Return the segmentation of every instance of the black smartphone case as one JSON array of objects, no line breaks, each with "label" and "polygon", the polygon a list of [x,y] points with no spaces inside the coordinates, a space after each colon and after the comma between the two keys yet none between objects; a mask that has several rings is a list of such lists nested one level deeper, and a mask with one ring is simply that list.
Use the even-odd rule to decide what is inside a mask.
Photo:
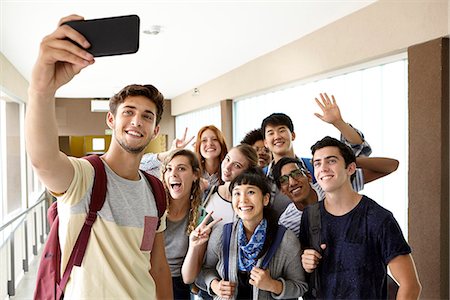
[{"label": "black smartphone case", "polygon": [[64,23],[70,26],[79,32],[88,40],[92,47],[85,49],[95,57],[108,56],[135,53],[139,50],[139,34],[140,20],[137,15],[129,15],[125,16],[77,21],[71,21]]}]

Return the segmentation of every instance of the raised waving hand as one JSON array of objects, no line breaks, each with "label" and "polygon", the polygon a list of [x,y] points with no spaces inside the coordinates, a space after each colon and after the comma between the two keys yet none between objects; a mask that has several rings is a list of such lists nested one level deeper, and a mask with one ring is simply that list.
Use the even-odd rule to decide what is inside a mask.
[{"label": "raised waving hand", "polygon": [[322,115],[318,113],[314,113],[314,115],[323,121],[334,125],[336,122],[343,121],[340,111],[340,110],[333,95],[331,95],[331,100],[330,97],[326,94],[328,93],[320,93],[320,95],[321,101],[317,98],[315,98],[315,100],[318,105],[321,109],[323,114]]},{"label": "raised waving hand", "polygon": [[324,122],[331,124],[337,128],[343,136],[349,142],[353,144],[361,144],[364,142],[358,132],[343,120],[340,110],[333,95],[331,95],[331,99],[327,93],[320,93],[321,100],[315,98],[316,102],[322,111],[322,115],[318,113],[314,113],[314,115]]}]

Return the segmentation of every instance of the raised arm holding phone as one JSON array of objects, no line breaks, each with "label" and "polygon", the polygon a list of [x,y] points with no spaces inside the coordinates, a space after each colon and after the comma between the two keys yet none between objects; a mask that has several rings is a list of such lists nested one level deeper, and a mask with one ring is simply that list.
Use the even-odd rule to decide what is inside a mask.
[{"label": "raised arm holding phone", "polygon": [[[64,293],[64,299],[100,298],[117,299],[172,299],[171,276],[165,255],[163,232],[166,226],[165,215],[159,220],[154,196],[138,165],[149,142],[157,136],[163,108],[164,96],[152,85],[133,85],[126,87],[110,99],[110,110],[107,115],[106,122],[113,132],[110,148],[101,158],[105,167],[108,191],[105,203],[93,225],[82,265],[73,269]],[[82,16],[72,15],[60,20],[58,28],[42,40],[39,55],[34,67],[29,88],[29,97],[26,119],[26,137],[27,151],[33,166],[42,182],[58,198],[58,211],[60,218],[59,233],[63,269],[67,261],[86,215],[95,171],[87,160],[67,156],[59,150],[58,135],[55,113],[55,93],[61,86],[68,83],[82,70],[95,62],[93,55],[88,52],[90,42],[70,26],[61,24],[69,21],[82,20]]]}]

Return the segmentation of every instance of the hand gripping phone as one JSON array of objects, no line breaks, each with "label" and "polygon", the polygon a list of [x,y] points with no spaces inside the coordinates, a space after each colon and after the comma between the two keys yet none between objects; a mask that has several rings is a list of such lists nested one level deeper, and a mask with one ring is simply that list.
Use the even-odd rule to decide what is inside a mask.
[{"label": "hand gripping phone", "polygon": [[85,49],[95,57],[108,56],[115,55],[137,53],[139,46],[139,34],[140,20],[137,15],[128,15],[124,16],[96,19],[70,21],[65,23],[80,33],[88,40],[92,47]]}]

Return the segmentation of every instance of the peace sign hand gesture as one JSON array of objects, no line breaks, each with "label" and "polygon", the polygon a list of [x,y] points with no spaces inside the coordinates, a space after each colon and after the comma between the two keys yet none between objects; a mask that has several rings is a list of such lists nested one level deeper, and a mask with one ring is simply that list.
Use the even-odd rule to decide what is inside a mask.
[{"label": "peace sign hand gesture", "polygon": [[182,149],[186,147],[194,138],[196,136],[192,136],[189,140],[186,140],[186,137],[188,129],[186,126],[183,136],[179,139],[177,138],[173,140],[170,150],[171,151],[178,149]]},{"label": "peace sign hand gesture", "polygon": [[189,240],[190,244],[194,247],[200,246],[208,241],[213,226],[222,220],[222,218],[221,218],[214,220],[212,220],[209,224],[208,221],[212,217],[213,211],[210,211],[205,217],[199,225],[190,233]]}]

